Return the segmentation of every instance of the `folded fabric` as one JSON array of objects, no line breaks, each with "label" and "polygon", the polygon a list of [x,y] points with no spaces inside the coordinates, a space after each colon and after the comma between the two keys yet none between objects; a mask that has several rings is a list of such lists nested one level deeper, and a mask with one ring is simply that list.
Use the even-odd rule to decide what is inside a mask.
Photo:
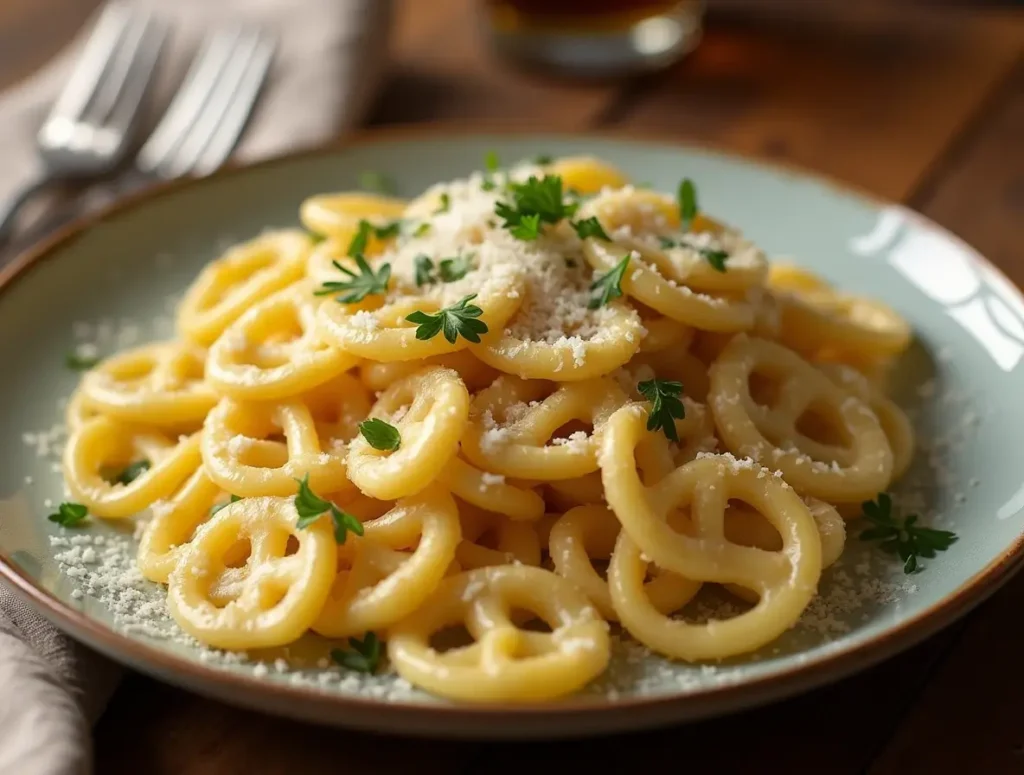
[{"label": "folded fabric", "polygon": [[[321,143],[337,136],[361,121],[374,96],[385,61],[392,3],[378,0],[206,0],[135,0],[139,5],[151,7],[172,25],[152,102],[155,109],[164,108],[203,34],[219,25],[256,24],[276,34],[278,44],[270,77],[235,158],[250,161]],[[75,775],[91,772],[91,724],[98,718],[118,680],[120,670],[115,665],[68,638],[0,584],[0,772],[21,775]],[[32,174],[35,163],[34,134],[64,80],[80,48],[80,39],[34,76],[0,95],[0,199]]]}]

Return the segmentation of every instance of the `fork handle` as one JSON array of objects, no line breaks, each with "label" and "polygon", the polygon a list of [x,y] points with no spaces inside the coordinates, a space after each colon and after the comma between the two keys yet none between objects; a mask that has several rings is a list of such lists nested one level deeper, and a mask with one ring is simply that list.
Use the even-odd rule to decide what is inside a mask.
[{"label": "fork handle", "polygon": [[43,171],[28,181],[5,201],[0,204],[0,246],[4,245],[10,238],[22,207],[39,193],[57,182],[58,178],[49,171]]}]

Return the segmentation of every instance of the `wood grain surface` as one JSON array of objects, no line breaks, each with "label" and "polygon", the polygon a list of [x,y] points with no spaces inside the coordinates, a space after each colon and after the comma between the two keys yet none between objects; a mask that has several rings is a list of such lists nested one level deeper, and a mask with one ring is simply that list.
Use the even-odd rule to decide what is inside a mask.
[{"label": "wood grain surface", "polygon": [[[576,129],[617,128],[659,133],[814,169],[877,195],[909,204],[959,234],[1002,267],[1019,284],[1024,284],[1024,19],[1009,3],[875,2],[809,2],[801,0],[710,0],[703,44],[684,63],[657,76],[591,84],[544,79],[516,71],[491,56],[478,32],[477,3],[472,0],[404,0],[399,6],[391,70],[369,123],[376,125],[408,124],[441,119]],[[861,675],[787,702],[710,722],[628,736],[542,744],[466,744],[385,738],[293,723],[220,704],[133,674],[121,686],[96,731],[97,772],[119,774],[346,773],[537,773],[562,771],[567,754],[591,772],[649,771],[686,753],[685,773],[960,774],[998,775],[1024,772],[1024,640],[1015,622],[1024,605],[1024,577],[1020,577],[967,619],[916,648]],[[0,88],[31,72],[70,35],[93,3],[73,0],[8,0],[0,5]]]}]

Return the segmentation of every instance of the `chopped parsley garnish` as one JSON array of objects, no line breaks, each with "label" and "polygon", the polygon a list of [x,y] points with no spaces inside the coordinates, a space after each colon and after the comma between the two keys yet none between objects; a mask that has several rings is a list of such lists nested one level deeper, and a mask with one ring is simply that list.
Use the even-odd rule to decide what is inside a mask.
[{"label": "chopped parsley garnish", "polygon": [[606,241],[612,241],[604,230],[599,220],[595,217],[591,217],[583,220],[577,221],[571,223],[573,228],[581,239],[596,238]]},{"label": "chopped parsley garnish", "polygon": [[588,308],[597,309],[608,304],[612,300],[623,295],[621,283],[631,257],[628,253],[616,266],[607,273],[596,279],[592,283],[590,289],[594,293],[588,304]]},{"label": "chopped parsley garnish", "polygon": [[442,259],[439,264],[439,273],[443,282],[454,282],[463,278],[467,273],[473,269],[472,260],[474,254],[470,253],[465,255],[459,255],[452,258]]},{"label": "chopped parsley garnish", "polygon": [[459,336],[473,343],[480,343],[480,335],[488,331],[487,325],[478,319],[482,314],[482,308],[467,303],[476,298],[477,294],[472,294],[464,297],[457,303],[429,314],[419,309],[404,318],[409,322],[417,324],[416,340],[428,340],[443,331],[444,337],[450,344],[454,344]]},{"label": "chopped parsley garnish", "polygon": [[446,192],[440,194],[439,202],[439,206],[434,212],[435,215],[449,211],[451,202],[450,195]]},{"label": "chopped parsley garnish", "polygon": [[110,484],[117,484],[128,485],[140,476],[151,467],[150,461],[143,459],[132,463],[122,469],[115,469],[103,467],[100,472],[102,478]]},{"label": "chopped parsley garnish", "polygon": [[400,234],[402,224],[401,220],[394,220],[380,227],[374,227],[374,235],[379,239],[382,240],[393,238]]},{"label": "chopped parsley garnish", "polygon": [[317,232],[309,231],[308,236],[313,245],[317,245],[323,242],[327,239],[327,236],[321,233]]},{"label": "chopped parsley garnish", "polygon": [[679,437],[673,420],[685,418],[685,408],[681,400],[683,387],[681,382],[655,379],[638,383],[637,388],[641,395],[650,402],[651,406],[646,428],[650,431],[662,430],[665,436],[672,441],[679,442]]},{"label": "chopped parsley garnish", "polygon": [[663,249],[670,249],[676,247],[682,247],[694,250],[698,253],[716,270],[720,272],[724,273],[728,270],[724,262],[730,257],[726,251],[715,249],[697,247],[681,240],[675,240],[669,237],[663,236],[658,236],[658,241]]},{"label": "chopped parsley garnish", "polygon": [[358,274],[343,266],[337,261],[332,261],[333,266],[349,278],[343,281],[325,281],[313,294],[318,296],[338,294],[335,299],[341,303],[358,303],[370,295],[385,294],[391,274],[390,264],[385,263],[375,272],[362,255],[358,254],[354,257],[358,270]]},{"label": "chopped parsley garnish", "polygon": [[57,512],[48,515],[47,519],[64,527],[74,527],[79,525],[88,515],[88,510],[85,505],[71,502],[64,502],[59,505]]},{"label": "chopped parsley garnish", "polygon": [[359,188],[366,191],[388,195],[392,195],[396,192],[397,188],[394,180],[383,173],[376,171],[365,171],[359,174],[358,182]]},{"label": "chopped parsley garnish", "polygon": [[73,351],[66,354],[65,359],[65,364],[67,368],[76,371],[86,371],[95,367],[102,360],[97,356],[88,356],[82,355]]},{"label": "chopped parsley garnish", "polygon": [[378,418],[371,418],[360,423],[358,427],[361,435],[374,449],[385,451],[396,451],[400,446],[401,442],[400,433],[396,427]]},{"label": "chopped parsley garnish", "polygon": [[540,231],[541,224],[554,224],[575,214],[578,204],[564,201],[561,176],[547,175],[539,179],[533,175],[524,183],[510,183],[509,190],[513,202],[498,202],[495,206],[495,213],[504,220],[503,226],[519,239],[528,240],[536,239]]},{"label": "chopped parsley garnish", "polygon": [[316,495],[309,486],[309,473],[301,480],[297,480],[299,485],[298,492],[294,499],[294,504],[298,515],[297,528],[304,529],[317,520],[325,513],[330,513],[333,522],[335,539],[338,544],[345,544],[348,530],[360,536],[365,532],[363,526],[356,517],[338,508],[334,503],[325,500]]},{"label": "chopped parsley garnish", "polygon": [[432,260],[426,254],[418,254],[414,259],[414,276],[416,285],[420,287],[436,282],[433,276],[434,265]]},{"label": "chopped parsley garnish", "polygon": [[381,654],[381,644],[375,633],[367,632],[362,640],[351,638],[347,639],[352,650],[338,649],[332,649],[330,653],[335,663],[350,670],[371,674],[375,673],[379,665]]},{"label": "chopped parsley garnish", "polygon": [[215,515],[221,510],[229,505],[242,500],[239,496],[232,494],[229,500],[212,506],[208,515],[212,517]]},{"label": "chopped parsley garnish", "polygon": [[360,220],[356,232],[351,239],[346,251],[347,256],[354,258],[365,254],[367,247],[370,235],[374,227],[368,220]]},{"label": "chopped parsley garnish", "polygon": [[697,194],[695,185],[689,178],[685,178],[679,185],[678,194],[678,203],[681,220],[681,228],[683,232],[689,231],[698,212]]},{"label": "chopped parsley garnish", "polygon": [[552,156],[544,154],[539,154],[534,159],[534,163],[539,166],[543,166],[551,164],[553,160]]},{"label": "chopped parsley garnish", "polygon": [[424,236],[431,231],[431,224],[428,222],[424,222],[419,224],[412,234],[413,237],[420,237]]},{"label": "chopped parsley garnish", "polygon": [[907,575],[924,569],[918,558],[934,558],[937,552],[947,550],[959,537],[951,531],[934,529],[917,525],[918,515],[912,514],[899,521],[893,514],[891,497],[885,492],[877,494],[877,501],[867,501],[862,504],[863,517],[874,525],[858,534],[861,541],[880,541],[879,548],[886,552],[898,555],[904,564],[903,569]]},{"label": "chopped parsley garnish", "polygon": [[500,166],[500,161],[496,152],[492,150],[486,153],[485,158],[485,167],[488,172],[493,172],[498,170]]}]

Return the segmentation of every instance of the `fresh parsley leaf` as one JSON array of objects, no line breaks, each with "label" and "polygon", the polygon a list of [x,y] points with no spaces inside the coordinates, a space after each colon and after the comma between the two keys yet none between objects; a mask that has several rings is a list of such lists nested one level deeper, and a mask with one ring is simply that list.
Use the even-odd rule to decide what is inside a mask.
[{"label": "fresh parsley leaf", "polygon": [[298,516],[296,527],[303,530],[326,513],[330,513],[333,522],[335,538],[338,544],[345,544],[348,530],[360,536],[364,533],[363,525],[356,517],[338,508],[334,503],[325,500],[316,495],[309,486],[309,473],[301,480],[296,480],[299,485],[298,492],[294,499],[294,503]]},{"label": "fresh parsley leaf", "polygon": [[229,500],[212,506],[208,515],[212,517],[215,515],[221,510],[227,506],[242,500],[239,496],[232,494]]},{"label": "fresh parsley leaf", "polygon": [[543,154],[535,156],[533,161],[536,165],[541,166],[549,165],[553,162],[553,157],[549,155]]},{"label": "fresh parsley leaf", "polygon": [[317,245],[323,242],[327,239],[326,235],[322,234],[322,233],[310,231],[308,235],[310,240],[312,244]]},{"label": "fresh parsley leaf", "polygon": [[488,172],[493,172],[498,170],[500,166],[500,161],[496,152],[492,150],[486,153],[485,158],[485,167]]},{"label": "fresh parsley leaf", "polygon": [[917,525],[918,515],[909,515],[901,521],[893,515],[891,497],[885,492],[878,494],[875,501],[867,501],[862,504],[862,516],[873,526],[861,532],[859,538],[865,541],[880,541],[879,547],[884,551],[898,555],[904,564],[903,569],[906,574],[914,573],[923,569],[919,558],[934,558],[937,552],[947,550],[959,537],[951,531],[934,529]]},{"label": "fresh parsley leaf", "polygon": [[375,673],[379,665],[381,656],[381,644],[375,633],[367,632],[363,639],[349,638],[348,642],[352,650],[336,649],[330,650],[331,658],[339,665],[353,671],[371,674]]},{"label": "fresh parsley leaf", "polygon": [[698,212],[697,194],[695,185],[691,179],[686,178],[679,184],[678,195],[678,202],[681,220],[681,228],[683,232],[689,231]]},{"label": "fresh parsley leaf", "polygon": [[450,195],[446,192],[440,194],[439,204],[438,208],[434,212],[434,214],[438,214],[450,211]]},{"label": "fresh parsley leaf", "polygon": [[416,336],[417,340],[429,340],[442,331],[446,340],[454,345],[459,335],[473,343],[480,343],[480,335],[488,331],[487,325],[478,319],[482,314],[482,308],[467,303],[476,298],[477,294],[472,294],[464,297],[457,303],[431,314],[418,310],[404,318],[409,322],[417,324]]},{"label": "fresh parsley leaf", "polygon": [[358,427],[361,435],[374,449],[385,451],[396,451],[400,446],[401,442],[400,433],[396,427],[378,418],[371,418],[360,423]]},{"label": "fresh parsley leaf", "polygon": [[132,463],[123,469],[116,478],[115,482],[126,485],[129,484],[151,468],[151,464],[149,460],[143,459]]},{"label": "fresh parsley leaf", "polygon": [[[370,295],[386,294],[391,274],[390,264],[385,263],[375,272],[360,253],[354,257],[359,272],[358,274],[343,266],[337,261],[332,262],[337,269],[349,278],[342,281],[326,281],[313,294],[318,296],[340,294],[335,298],[341,303],[358,303]],[[347,292],[342,296],[339,292]]]},{"label": "fresh parsley leaf", "polygon": [[685,408],[681,400],[683,387],[680,382],[656,379],[638,383],[637,388],[641,395],[650,402],[651,408],[646,426],[649,431],[662,430],[665,436],[672,441],[679,442],[679,437],[673,420],[685,418]]},{"label": "fresh parsley leaf", "polygon": [[393,195],[397,189],[394,180],[383,173],[376,171],[365,171],[359,174],[359,188],[366,191],[388,195]]},{"label": "fresh parsley leaf", "polygon": [[472,260],[474,254],[470,253],[465,255],[459,255],[453,258],[447,259],[442,259],[439,264],[439,273],[443,282],[454,282],[463,278],[467,273],[473,269]]},{"label": "fresh parsley leaf", "polygon": [[530,241],[538,239],[540,235],[540,217],[538,214],[521,216],[519,223],[509,228],[510,233],[518,239],[525,241]]},{"label": "fresh parsley leaf", "polygon": [[356,233],[352,238],[348,246],[346,253],[349,257],[354,258],[365,254],[370,236],[373,229],[373,225],[365,219],[360,219]]},{"label": "fresh parsley leaf", "polygon": [[554,224],[575,214],[578,204],[574,202],[566,203],[563,197],[562,180],[559,176],[547,175],[540,179],[533,175],[524,183],[513,183],[508,186],[513,202],[497,202],[495,208],[495,213],[504,220],[503,226],[519,239],[532,240],[539,237],[541,223]]},{"label": "fresh parsley leaf", "polygon": [[718,272],[725,273],[727,269],[725,262],[729,255],[727,252],[720,250],[715,250],[703,248],[698,251],[705,260]]},{"label": "fresh parsley leaf", "polygon": [[414,272],[415,282],[418,287],[430,284],[436,281],[433,275],[434,265],[432,260],[426,254],[418,254],[414,259]]},{"label": "fresh parsley leaf", "polygon": [[412,234],[413,237],[421,237],[425,235],[430,232],[431,228],[431,224],[428,222],[421,222],[417,227]]},{"label": "fresh parsley leaf", "polygon": [[604,230],[599,220],[595,217],[591,217],[583,220],[576,221],[571,224],[573,228],[581,239],[596,238],[606,241],[612,241]]},{"label": "fresh parsley leaf", "polygon": [[630,260],[630,254],[627,254],[614,268],[604,275],[594,280],[590,287],[591,292],[596,292],[591,298],[588,304],[589,309],[597,309],[608,304],[612,300],[622,296],[621,282]]},{"label": "fresh parsley leaf", "polygon": [[399,235],[401,231],[402,221],[398,219],[377,227],[373,227],[373,231],[376,237],[381,240],[390,239]]},{"label": "fresh parsley leaf", "polygon": [[497,187],[493,180],[487,175],[482,181],[481,185],[481,189],[485,191],[492,191]]},{"label": "fresh parsley leaf", "polygon": [[65,359],[65,364],[67,368],[76,371],[86,371],[95,367],[102,360],[96,356],[85,356],[73,351],[66,354]]},{"label": "fresh parsley leaf", "polygon": [[71,502],[64,502],[59,505],[57,512],[48,515],[48,520],[64,527],[74,527],[79,525],[88,515],[88,510],[85,505]]}]

